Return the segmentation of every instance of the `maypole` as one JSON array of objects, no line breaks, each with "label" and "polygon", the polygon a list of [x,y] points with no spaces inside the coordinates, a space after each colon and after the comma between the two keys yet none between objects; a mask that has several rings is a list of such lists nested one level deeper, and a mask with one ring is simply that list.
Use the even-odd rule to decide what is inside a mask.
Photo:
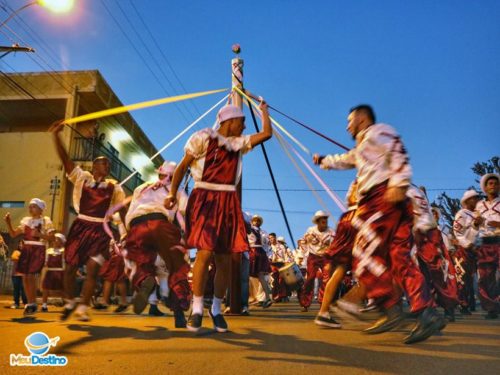
[{"label": "maypole", "polygon": [[[230,314],[240,315],[242,313],[241,284],[241,277],[242,257],[241,253],[235,253],[232,255],[231,268],[230,301]],[[241,90],[243,87],[243,71],[244,61],[239,56],[241,49],[238,43],[232,46],[232,51],[237,55],[231,61],[231,70],[232,72],[231,77],[233,90],[232,93],[232,104],[242,109],[242,105],[243,103],[241,95],[234,89],[235,87]],[[240,198],[240,203],[242,200],[242,178],[237,187],[238,194]]]}]

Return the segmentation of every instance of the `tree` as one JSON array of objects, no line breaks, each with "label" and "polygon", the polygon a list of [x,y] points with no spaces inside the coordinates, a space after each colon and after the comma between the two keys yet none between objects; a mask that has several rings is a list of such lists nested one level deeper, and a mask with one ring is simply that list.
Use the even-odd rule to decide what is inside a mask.
[{"label": "tree", "polygon": [[473,167],[471,168],[474,173],[478,176],[478,179],[476,179],[476,182],[479,183],[480,177],[487,173],[495,173],[500,174],[500,168],[499,161],[500,159],[497,155],[486,162],[479,162],[475,163]]},{"label": "tree", "polygon": [[[442,192],[432,204],[434,206],[439,208],[446,226],[452,229],[455,215],[461,207],[460,199],[456,198],[452,198],[447,195],[446,192]],[[485,162],[476,162],[471,169],[476,176],[475,182],[479,185],[480,177],[487,173],[500,173],[499,156],[495,156]],[[471,186],[470,188],[480,191],[479,186]]]}]

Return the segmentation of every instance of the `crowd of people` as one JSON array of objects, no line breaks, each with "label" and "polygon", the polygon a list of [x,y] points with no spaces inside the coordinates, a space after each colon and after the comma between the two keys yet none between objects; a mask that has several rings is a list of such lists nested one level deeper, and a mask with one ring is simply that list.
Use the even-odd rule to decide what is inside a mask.
[{"label": "crowd of people", "polygon": [[[243,213],[237,187],[242,175],[242,156],[273,136],[267,105],[263,100],[260,105],[262,130],[252,135],[243,135],[245,116],[239,107],[228,104],[217,113],[218,128],[198,130],[188,139],[180,163],[166,162],[158,169],[158,179],[141,185],[128,198],[117,181],[108,178],[111,163],[104,156],[94,159],[91,171],[85,171],[69,158],[60,136],[65,125],[62,121],[51,126],[56,149],[73,188],[73,207],[78,214],[66,237],[55,230],[49,218],[43,215],[46,203],[36,197],[29,203],[29,215],[14,227],[8,213],[5,218],[11,237],[22,236],[21,247],[13,256],[16,262],[13,278],[16,307],[22,295],[26,317],[38,311],[36,276],[43,271],[43,311],[47,310],[49,291],[65,298],[60,319],[64,321],[73,316],[80,321],[90,321],[89,308],[108,309],[114,284],[120,300],[115,312],[128,310],[127,283],[133,287],[132,305],[134,313],[141,314],[149,304],[149,315],[164,315],[157,306],[160,301],[172,310],[176,327],[196,332],[201,328],[206,307],[217,332],[228,331],[223,305],[228,305],[232,258],[238,253],[241,261],[242,314],[249,314],[249,304],[256,304],[267,310],[273,303],[288,302],[295,292],[303,312],[307,312],[316,298],[321,307],[313,322],[322,327],[341,328],[341,315],[365,321],[374,315],[378,318],[363,332],[375,335],[394,329],[409,315],[417,322],[403,342],[409,344],[425,340],[454,321],[456,308],[465,316],[476,308],[473,278],[477,277],[479,299],[488,319],[496,319],[500,310],[497,275],[500,249],[500,221],[499,174],[489,173],[481,178],[482,194],[474,190],[465,191],[451,232],[443,231],[439,224],[439,210],[430,206],[424,187],[412,184],[412,171],[402,139],[391,126],[377,122],[372,107],[363,104],[350,110],[347,129],[357,145],[345,154],[313,155],[313,162],[324,170],[358,169],[346,198],[346,210],[340,217],[335,228],[329,227],[329,213],[317,210],[312,219],[313,224],[296,244],[289,248],[283,237],[264,231],[262,216]],[[180,186],[188,170],[195,182],[189,197]],[[97,283],[102,284],[102,302],[95,302]],[[196,258],[191,268],[188,249],[196,249]],[[83,285],[76,284],[85,273]],[[407,303],[410,315],[403,311]]]}]

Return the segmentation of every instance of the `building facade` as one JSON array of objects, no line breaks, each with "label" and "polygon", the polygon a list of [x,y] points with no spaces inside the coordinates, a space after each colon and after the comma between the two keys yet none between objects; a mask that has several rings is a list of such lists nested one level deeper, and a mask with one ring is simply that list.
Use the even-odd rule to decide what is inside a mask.
[{"label": "building facade", "polygon": [[[18,73],[0,76],[0,231],[5,234],[6,228],[3,216],[10,211],[14,225],[26,214],[28,201],[35,196],[47,202],[46,215],[52,217],[56,229],[66,233],[75,215],[71,200],[72,187],[65,177],[62,165],[56,153],[48,128],[55,121],[123,105],[98,71],[68,71],[66,72]],[[161,156],[155,159],[153,164],[147,159],[158,151],[128,112],[126,113],[89,122],[72,125],[63,131],[63,139],[72,159],[85,169],[90,169],[93,159],[98,156],[106,156],[112,161],[111,176],[119,182],[136,170],[138,174],[123,186],[129,195],[136,186],[155,175],[155,168],[163,162]]]}]

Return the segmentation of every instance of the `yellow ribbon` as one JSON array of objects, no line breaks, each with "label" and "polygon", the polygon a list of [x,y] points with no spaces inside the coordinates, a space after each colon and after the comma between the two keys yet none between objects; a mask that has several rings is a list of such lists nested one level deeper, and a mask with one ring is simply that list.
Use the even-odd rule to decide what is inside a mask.
[{"label": "yellow ribbon", "polygon": [[220,90],[215,90],[181,95],[152,100],[128,105],[107,109],[71,118],[64,121],[65,124],[74,124],[80,122],[87,121],[132,111],[145,108],[176,102],[213,94],[225,91],[228,89],[218,89]]}]

